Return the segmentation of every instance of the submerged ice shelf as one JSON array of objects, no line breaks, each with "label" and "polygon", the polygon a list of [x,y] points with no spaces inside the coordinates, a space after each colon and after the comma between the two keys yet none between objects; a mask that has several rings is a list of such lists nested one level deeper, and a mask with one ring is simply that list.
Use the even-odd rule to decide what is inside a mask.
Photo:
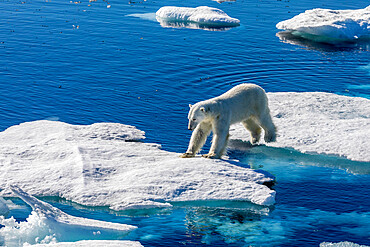
[{"label": "submerged ice shelf", "polygon": [[83,205],[94,206],[107,206],[114,210],[122,210],[134,208],[171,207],[170,201],[219,200],[245,200],[262,205],[273,205],[276,192],[262,184],[275,179],[251,169],[233,165],[233,161],[202,159],[204,158],[184,159],[178,158],[179,154],[161,150],[159,145],[137,141],[145,138],[143,132],[133,127],[121,124],[101,123],[85,126],[79,126],[58,122],[44,120],[25,123],[11,127],[0,133],[0,155],[5,158],[0,162],[0,195],[11,196],[15,194],[8,189],[8,185],[17,185],[32,195],[45,196],[58,196]]},{"label": "submerged ice shelf", "polygon": [[276,26],[279,29],[293,32],[292,34],[317,41],[331,42],[340,41],[352,41],[364,38],[370,38],[370,6],[363,9],[347,10],[339,10],[321,9],[319,8],[306,11],[288,20],[279,22]]},{"label": "submerged ice shelf", "polygon": [[[268,144],[269,146],[289,148],[293,148],[304,153],[320,153],[341,156],[352,160],[359,161],[370,162],[370,153],[368,152],[370,131],[370,100],[364,98],[341,96],[336,94],[315,92],[297,93],[268,93],[269,103],[274,122],[278,130],[277,142]],[[231,139],[249,140],[249,135],[242,125],[233,125],[229,134]]]},{"label": "submerged ice shelf", "polygon": [[184,22],[197,23],[202,25],[224,27],[237,26],[241,23],[238,19],[230,17],[226,13],[219,9],[205,6],[202,6],[194,8],[182,7],[166,6],[159,9],[156,13],[157,18],[161,23],[161,21],[168,22]]}]

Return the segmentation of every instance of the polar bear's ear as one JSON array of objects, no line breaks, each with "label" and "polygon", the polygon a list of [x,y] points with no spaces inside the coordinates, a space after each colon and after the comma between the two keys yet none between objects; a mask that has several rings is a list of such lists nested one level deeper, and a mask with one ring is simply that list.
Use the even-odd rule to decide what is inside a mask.
[{"label": "polar bear's ear", "polygon": [[194,105],[189,104],[189,108],[190,108]]}]

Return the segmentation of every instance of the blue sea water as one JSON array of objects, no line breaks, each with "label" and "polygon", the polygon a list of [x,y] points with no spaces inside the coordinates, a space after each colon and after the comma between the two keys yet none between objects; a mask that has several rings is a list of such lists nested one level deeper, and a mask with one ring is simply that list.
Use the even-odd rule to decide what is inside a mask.
[{"label": "blue sea water", "polygon": [[[170,1],[126,1],[0,0],[0,131],[23,122],[44,119],[57,120],[73,124],[89,124],[97,122],[116,122],[132,125],[146,132],[147,142],[160,143],[165,151],[185,152],[190,135],[187,126],[188,104],[219,95],[233,86],[243,82],[257,83],[269,92],[300,92],[317,91],[370,98],[370,47],[368,43],[336,46],[305,41],[280,38],[275,24],[311,8],[350,9],[363,8],[369,5],[368,1],[325,0],[318,2],[306,0],[239,0],[220,4],[210,0]],[[291,150],[258,147],[229,153],[230,157],[239,159],[243,165],[265,170],[275,175],[278,181],[273,187],[277,192],[277,203],[269,209],[243,202],[203,202],[174,205],[174,209],[153,211],[132,211],[115,213],[103,208],[86,208],[55,198],[46,198],[48,202],[73,215],[138,225],[139,229],[121,238],[141,241],[144,246],[180,246],[184,245],[231,246],[318,246],[320,242],[328,241],[332,242],[347,241],[370,245],[370,178],[369,163],[349,161],[341,158],[318,155],[305,155]],[[193,7],[204,5],[219,8],[241,21],[241,26],[230,29],[214,31],[184,28],[165,28],[150,18],[161,6],[173,6]],[[31,211],[26,208],[10,213],[20,220],[24,220]]]}]

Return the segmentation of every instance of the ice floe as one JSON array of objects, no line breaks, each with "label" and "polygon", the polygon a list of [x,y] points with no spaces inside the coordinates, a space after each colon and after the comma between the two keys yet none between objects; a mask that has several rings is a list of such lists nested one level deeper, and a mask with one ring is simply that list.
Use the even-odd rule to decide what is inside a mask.
[{"label": "ice floe", "polygon": [[136,241],[115,240],[82,240],[84,241],[70,242],[64,242],[56,243],[44,244],[28,245],[24,245],[24,247],[28,246],[37,247],[92,247],[90,246],[97,247],[142,247],[143,245]]},{"label": "ice floe", "polygon": [[[330,93],[314,92],[297,93],[289,92],[287,93],[268,93],[269,103],[274,122],[278,130],[278,135],[277,142],[267,145],[276,147],[293,148],[304,153],[320,153],[341,156],[352,160],[370,162],[370,152],[367,150],[370,145],[370,100],[363,98],[342,96]],[[242,125],[233,125],[229,134],[231,139],[249,140],[249,135]]]},{"label": "ice floe", "polygon": [[137,228],[138,227],[125,224],[115,223],[72,216],[65,213],[59,209],[30,195],[19,188],[15,186],[11,186],[11,190],[25,202],[32,207],[33,211],[26,221],[18,223],[13,217],[6,219],[2,216],[0,216],[0,225],[4,225],[6,227],[0,228],[0,245],[2,241],[7,246],[16,246],[20,243],[28,243],[32,244],[37,243],[51,243],[57,241],[64,240],[64,238],[71,240],[75,239],[78,240],[84,236],[94,237],[94,235],[99,235],[99,237],[117,235],[121,236],[124,234]]},{"label": "ice floe", "polygon": [[181,24],[187,23],[191,25],[190,23],[195,23],[199,26],[200,25],[208,27],[228,27],[239,26],[240,22],[238,19],[230,17],[226,13],[219,9],[206,6],[202,6],[194,8],[182,7],[166,6],[161,8],[156,12],[157,20],[162,24],[166,26],[171,26],[171,22],[172,23],[179,25]]},{"label": "ice floe", "polygon": [[170,201],[221,200],[244,200],[263,205],[274,205],[275,192],[262,184],[274,180],[271,176],[246,168],[238,166],[227,160],[213,160],[201,158],[187,159],[178,158],[179,154],[161,150],[159,144],[143,143],[137,141],[144,138],[144,132],[128,125],[109,123],[101,123],[85,126],[72,125],[60,122],[42,120],[13,126],[0,133],[0,184],[1,196],[14,196],[8,185],[18,186],[32,195],[45,196],[58,196],[83,205],[94,206],[107,206],[114,210],[122,210],[134,208],[171,207]]},{"label": "ice floe", "polygon": [[279,29],[290,31],[292,34],[316,41],[323,42],[350,41],[361,39],[366,39],[370,38],[370,6],[363,9],[347,10],[334,10],[317,8],[317,9],[308,10],[288,20],[279,22],[276,26]]}]

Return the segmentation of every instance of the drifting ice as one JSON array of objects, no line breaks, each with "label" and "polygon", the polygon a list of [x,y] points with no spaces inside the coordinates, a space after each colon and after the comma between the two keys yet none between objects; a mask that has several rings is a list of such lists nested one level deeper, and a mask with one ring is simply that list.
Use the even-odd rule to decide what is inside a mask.
[{"label": "drifting ice", "polygon": [[0,156],[5,157],[0,164],[0,191],[0,195],[10,196],[15,195],[7,188],[7,184],[20,186],[30,194],[41,196],[58,196],[86,206],[107,206],[114,210],[122,210],[134,208],[171,207],[170,201],[216,200],[246,200],[261,205],[273,205],[276,192],[262,184],[274,179],[254,170],[234,165],[228,161],[199,158],[189,159],[180,159],[179,154],[161,150],[159,145],[136,141],[144,138],[144,132],[133,127],[120,124],[106,123],[100,123],[87,126],[79,126],[63,123],[43,120],[14,126],[0,133]]},{"label": "drifting ice", "polygon": [[205,6],[202,6],[195,8],[179,7],[167,6],[159,9],[156,13],[157,18],[169,22],[193,22],[204,25],[211,26],[227,27],[234,26],[238,26],[240,22],[238,19],[230,17],[226,13],[219,9]]},{"label": "drifting ice", "polygon": [[122,235],[137,228],[136,226],[90,219],[68,215],[59,209],[30,195],[19,188],[15,186],[10,186],[11,190],[26,203],[31,206],[33,210],[27,221],[18,223],[13,217],[6,219],[2,216],[0,216],[0,224],[6,226],[0,229],[0,240],[4,241],[4,243],[0,243],[10,247],[11,246],[18,246],[20,242],[29,243],[51,243],[64,238],[72,239],[79,238],[85,234],[91,237],[97,234],[104,236],[114,234]]},{"label": "drifting ice", "polygon": [[370,38],[370,5],[367,8],[354,10],[339,10],[321,9],[319,8],[306,11],[290,19],[277,23],[276,28],[292,32],[292,34],[317,41],[351,41],[363,38]]},{"label": "drifting ice", "polygon": [[[352,160],[370,162],[370,153],[368,149],[370,142],[369,138],[370,134],[370,100],[358,97],[350,97],[327,93],[314,92],[298,93],[268,93],[269,105],[274,122],[278,130],[277,142],[273,143],[268,143],[268,146],[283,147],[293,148],[304,153],[321,153],[345,157]],[[231,139],[235,139],[248,140],[249,135],[242,125],[233,125],[229,134]]]}]

